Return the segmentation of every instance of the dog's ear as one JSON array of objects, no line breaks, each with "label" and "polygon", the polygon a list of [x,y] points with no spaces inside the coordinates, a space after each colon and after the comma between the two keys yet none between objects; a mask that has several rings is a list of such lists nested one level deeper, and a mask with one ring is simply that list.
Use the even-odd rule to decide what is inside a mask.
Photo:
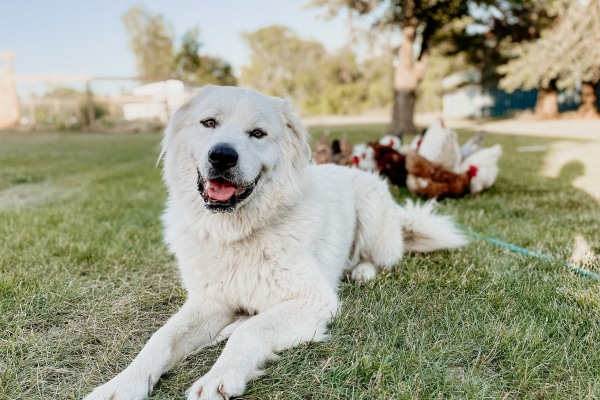
[{"label": "dog's ear", "polygon": [[165,130],[165,134],[161,143],[161,151],[158,158],[156,165],[159,165],[163,159],[167,150],[168,143],[171,137],[184,128],[189,124],[189,111],[192,107],[194,97],[193,97],[187,101],[179,107],[170,119],[168,124]]},{"label": "dog's ear", "polygon": [[305,164],[309,162],[311,157],[311,149],[309,143],[308,133],[304,125],[294,111],[293,103],[288,99],[278,99],[280,104],[282,116],[284,117],[284,122],[286,126],[292,133],[294,137],[294,144],[296,145],[301,161]]}]

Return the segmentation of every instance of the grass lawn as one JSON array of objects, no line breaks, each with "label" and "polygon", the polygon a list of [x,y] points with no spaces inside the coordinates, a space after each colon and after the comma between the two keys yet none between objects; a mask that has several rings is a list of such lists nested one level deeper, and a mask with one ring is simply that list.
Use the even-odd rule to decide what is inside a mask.
[{"label": "grass lawn", "polygon": [[[600,203],[570,185],[584,168],[576,162],[566,166],[557,179],[539,176],[544,153],[518,153],[517,147],[552,143],[550,139],[489,135],[485,144],[502,143],[501,173],[494,187],[478,196],[441,202],[441,212],[452,214],[464,228],[555,257],[557,261],[535,259],[477,239],[464,249],[408,256],[391,272],[363,285],[341,284],[342,309],[331,325],[332,341],[308,344],[283,352],[279,361],[268,364],[265,375],[250,384],[244,399],[485,399],[600,399],[600,282],[566,271],[561,262],[571,255],[576,234],[584,237],[596,253],[600,253]],[[157,134],[96,135],[92,134],[4,134],[0,134],[0,399],[78,399],[128,365],[148,339],[184,301],[173,259],[162,243],[160,217],[165,197],[159,169],[155,167],[161,137]],[[217,346],[190,357],[159,381],[152,399],[182,399],[187,388],[211,367],[223,346]],[[347,131],[354,143],[373,139],[385,133],[383,126],[329,128],[334,138]],[[394,190],[400,202],[411,195],[405,190]],[[469,134],[460,133],[462,143]],[[318,137],[322,129],[312,131]]]}]

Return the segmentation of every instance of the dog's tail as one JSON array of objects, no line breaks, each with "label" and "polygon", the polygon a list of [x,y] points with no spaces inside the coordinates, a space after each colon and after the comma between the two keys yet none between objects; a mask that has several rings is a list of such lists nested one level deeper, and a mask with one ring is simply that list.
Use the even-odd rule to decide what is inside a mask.
[{"label": "dog's tail", "polygon": [[406,251],[420,252],[426,252],[459,247],[468,243],[468,240],[461,230],[455,224],[451,217],[434,214],[436,201],[429,201],[423,204],[416,204],[409,200],[403,210],[402,226],[404,243]]}]

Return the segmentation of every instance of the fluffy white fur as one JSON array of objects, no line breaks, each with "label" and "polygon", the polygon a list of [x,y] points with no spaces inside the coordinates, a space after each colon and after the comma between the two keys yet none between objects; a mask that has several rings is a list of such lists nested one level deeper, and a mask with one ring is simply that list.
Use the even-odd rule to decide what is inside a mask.
[{"label": "fluffy white fur", "polygon": [[[306,131],[287,101],[240,88],[207,86],[174,115],[163,140],[164,178],[169,194],[164,220],[166,241],[177,259],[188,298],[182,308],[154,335],[129,366],[112,380],[93,391],[86,399],[130,400],[146,398],[161,375],[194,351],[229,337],[223,352],[209,372],[194,383],[188,391],[188,399],[226,399],[243,394],[247,382],[260,374],[260,367],[278,352],[302,342],[325,339],[327,324],[338,309],[337,291],[340,280],[346,273],[355,281],[371,280],[379,270],[388,269],[399,262],[405,250],[430,251],[463,245],[466,241],[448,217],[434,215],[431,202],[422,207],[410,204],[405,208],[398,206],[388,192],[386,183],[374,174],[333,165],[309,165],[310,154]],[[208,152],[216,143],[226,143],[237,150],[239,157],[234,173],[235,180],[242,183],[257,182],[253,192],[230,212],[210,212],[198,190],[198,179],[209,174]],[[199,121],[214,118],[219,123],[214,127],[205,127]],[[249,133],[258,128],[267,133],[263,138],[254,137]]]}]

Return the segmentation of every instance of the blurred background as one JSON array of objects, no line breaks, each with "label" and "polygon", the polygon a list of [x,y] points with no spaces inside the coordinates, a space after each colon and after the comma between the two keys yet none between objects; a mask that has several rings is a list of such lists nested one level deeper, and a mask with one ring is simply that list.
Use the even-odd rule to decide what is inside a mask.
[{"label": "blurred background", "polygon": [[316,116],[362,116],[365,120],[389,123],[391,135],[416,134],[415,117],[420,115],[467,119],[513,117],[535,120],[548,119],[599,119],[600,67],[600,0],[259,0],[255,1],[231,0],[213,1],[195,0],[119,2],[58,0],[50,2],[5,2],[0,7],[0,129],[102,131],[162,129],[175,109],[204,84],[239,85],[273,95],[290,97],[306,120]]}]

